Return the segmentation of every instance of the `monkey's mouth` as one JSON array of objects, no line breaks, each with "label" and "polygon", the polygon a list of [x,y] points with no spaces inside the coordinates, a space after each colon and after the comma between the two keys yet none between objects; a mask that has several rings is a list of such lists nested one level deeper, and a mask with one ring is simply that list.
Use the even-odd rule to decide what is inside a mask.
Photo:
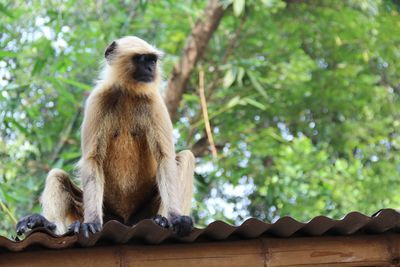
[{"label": "monkey's mouth", "polygon": [[136,75],[135,74],[134,79],[139,82],[144,82],[146,83],[154,81],[154,76],[152,75]]}]

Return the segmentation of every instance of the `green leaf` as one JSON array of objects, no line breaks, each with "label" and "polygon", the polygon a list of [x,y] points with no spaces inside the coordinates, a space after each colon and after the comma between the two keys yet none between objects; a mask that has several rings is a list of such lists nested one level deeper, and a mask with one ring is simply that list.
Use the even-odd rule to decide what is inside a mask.
[{"label": "green leaf", "polygon": [[[230,99],[228,103],[223,106],[219,109],[215,111],[210,111],[209,116],[209,118],[210,120],[218,116],[218,115],[228,111],[232,109],[239,104],[240,104],[241,100],[242,99],[238,96],[236,96],[231,99]],[[193,125],[191,126],[195,127],[199,127],[199,125],[203,124],[203,121],[205,120],[201,120],[199,121]]]},{"label": "green leaf", "polygon": [[62,153],[62,156],[64,160],[69,160],[79,158],[81,154],[80,151],[73,151],[71,152],[66,152]]},{"label": "green leaf", "polygon": [[76,81],[73,80],[60,77],[57,78],[57,79],[63,82],[71,85],[81,89],[87,91],[92,89],[92,86]]},{"label": "green leaf", "polygon": [[31,75],[34,76],[35,74],[39,74],[42,70],[44,67],[46,63],[46,60],[44,59],[37,59],[37,61],[36,61],[32,70]]},{"label": "green leaf", "polygon": [[15,58],[17,55],[17,53],[10,51],[8,51],[0,50],[0,58],[9,57]]},{"label": "green leaf", "polygon": [[236,79],[239,85],[242,86],[243,84],[243,78],[245,74],[245,71],[243,67],[239,67],[238,70],[237,77]]},{"label": "green leaf", "polygon": [[228,110],[232,108],[238,104],[239,104],[241,98],[238,96],[236,96],[233,98],[227,103],[225,111],[226,110]]},{"label": "green leaf", "polygon": [[62,98],[68,102],[72,103],[72,104],[76,103],[76,100],[74,95],[71,92],[70,93],[66,87],[60,84],[59,78],[49,77],[45,78],[52,83],[56,88]]},{"label": "green leaf", "polygon": [[0,13],[2,13],[11,18],[12,18],[14,17],[12,13],[3,5],[5,4],[0,3]]},{"label": "green leaf", "polygon": [[9,117],[5,120],[8,122],[12,124],[13,125],[23,133],[28,136],[29,134],[29,133],[26,128],[14,119],[14,118]]},{"label": "green leaf", "polygon": [[223,86],[224,88],[228,88],[234,83],[236,76],[236,69],[234,68],[230,68],[226,73],[223,80]]},{"label": "green leaf", "polygon": [[183,95],[183,100],[186,102],[196,102],[196,104],[199,100],[199,96],[196,94],[187,94],[189,93]]},{"label": "green leaf", "polygon": [[233,5],[234,14],[239,17],[244,10],[245,6],[245,0],[234,0]]},{"label": "green leaf", "polygon": [[246,97],[242,99],[244,100],[244,101],[249,104],[253,106],[262,110],[266,110],[266,106],[260,102],[257,101],[248,97]]},{"label": "green leaf", "polygon": [[267,100],[268,100],[268,96],[265,90],[262,86],[257,80],[255,76],[250,72],[247,72],[248,77],[249,77],[252,84],[255,89]]}]

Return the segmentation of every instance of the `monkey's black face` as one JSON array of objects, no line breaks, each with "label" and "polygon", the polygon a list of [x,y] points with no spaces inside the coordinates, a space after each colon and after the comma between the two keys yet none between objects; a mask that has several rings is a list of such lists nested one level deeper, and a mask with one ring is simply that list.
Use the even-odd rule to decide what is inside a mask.
[{"label": "monkey's black face", "polygon": [[133,73],[133,79],[140,82],[150,82],[154,81],[156,73],[157,56],[154,54],[138,54],[140,55],[135,55],[132,59],[132,61],[135,66],[135,70]]}]

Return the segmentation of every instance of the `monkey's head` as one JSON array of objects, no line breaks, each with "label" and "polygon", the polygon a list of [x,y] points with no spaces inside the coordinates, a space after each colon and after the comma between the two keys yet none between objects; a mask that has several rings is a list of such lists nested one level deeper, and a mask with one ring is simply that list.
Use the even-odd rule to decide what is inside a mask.
[{"label": "monkey's head", "polygon": [[105,58],[107,62],[107,67],[109,72],[107,76],[117,80],[129,86],[129,84],[143,87],[144,85],[160,81],[161,74],[160,76],[159,60],[162,54],[160,51],[140,38],[133,36],[127,36],[112,42],[107,48],[105,52]]}]

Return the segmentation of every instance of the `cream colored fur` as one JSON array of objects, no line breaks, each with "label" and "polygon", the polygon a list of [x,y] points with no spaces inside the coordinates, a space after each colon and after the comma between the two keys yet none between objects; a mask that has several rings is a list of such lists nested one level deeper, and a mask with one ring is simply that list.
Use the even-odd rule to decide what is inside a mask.
[{"label": "cream colored fur", "polygon": [[[47,177],[45,189],[41,198],[44,216],[57,224],[57,232],[62,233],[73,220],[103,224],[104,205],[127,222],[153,198],[151,194],[156,190],[160,201],[157,206],[158,213],[168,218],[177,215],[189,215],[193,190],[194,156],[190,151],[181,151],[176,157],[173,139],[173,128],[168,112],[158,89],[161,82],[161,75],[158,62],[155,81],[149,83],[137,82],[132,79],[132,74],[135,68],[131,58],[137,54],[151,54],[161,55],[160,51],[137,37],[125,37],[116,41],[117,45],[115,53],[107,62],[96,86],[87,99],[81,133],[82,156],[78,164],[79,174],[83,188],[83,203],[80,189],[73,185],[63,170],[52,170]],[[153,217],[157,212],[151,211]]]}]

